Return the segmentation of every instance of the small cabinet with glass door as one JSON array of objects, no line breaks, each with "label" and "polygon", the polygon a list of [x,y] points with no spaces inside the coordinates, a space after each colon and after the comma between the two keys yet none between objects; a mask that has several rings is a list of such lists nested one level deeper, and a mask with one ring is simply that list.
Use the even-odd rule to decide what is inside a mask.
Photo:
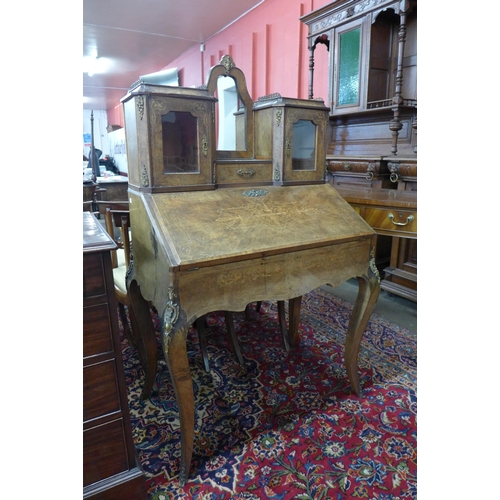
[{"label": "small cabinet with glass door", "polygon": [[324,182],[325,174],[326,135],[328,121],[328,109],[322,100],[307,100],[291,98],[284,98],[277,94],[268,97],[259,99],[254,105],[255,119],[257,134],[257,151],[272,149],[273,167],[273,181],[275,185],[284,184]]},{"label": "small cabinet with glass door", "polygon": [[213,137],[213,104],[216,98],[208,95],[207,89],[197,89],[141,84],[131,90],[123,100],[129,169],[129,185],[149,191],[158,191],[207,188],[213,183],[213,160],[215,152]]}]

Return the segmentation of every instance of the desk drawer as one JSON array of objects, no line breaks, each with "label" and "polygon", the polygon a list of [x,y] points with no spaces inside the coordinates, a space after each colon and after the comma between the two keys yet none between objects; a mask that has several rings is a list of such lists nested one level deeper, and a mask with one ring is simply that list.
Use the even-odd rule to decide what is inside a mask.
[{"label": "desk drawer", "polygon": [[392,209],[370,208],[366,207],[364,217],[366,221],[372,228],[377,229],[398,232],[408,234],[408,233],[416,235],[417,233],[417,212],[409,210]]},{"label": "desk drawer", "polygon": [[249,181],[254,182],[272,182],[272,163],[240,163],[236,164],[232,164],[217,164],[217,183],[248,183]]}]

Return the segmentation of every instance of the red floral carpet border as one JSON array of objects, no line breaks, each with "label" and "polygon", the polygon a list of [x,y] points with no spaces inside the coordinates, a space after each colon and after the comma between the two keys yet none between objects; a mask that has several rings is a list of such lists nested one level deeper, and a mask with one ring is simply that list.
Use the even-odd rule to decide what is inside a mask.
[{"label": "red floral carpet border", "polygon": [[[145,475],[151,500],[182,499],[332,499],[339,500],[359,498],[386,500],[416,499],[416,458],[417,454],[416,405],[416,334],[392,324],[375,315],[370,320],[360,347],[359,370],[363,393],[361,397],[353,395],[344,369],[343,348],[352,306],[319,288],[303,297],[300,322],[300,346],[288,353],[284,350],[279,329],[276,302],[263,302],[260,312],[251,309],[251,320],[246,320],[243,313],[235,313],[235,326],[246,366],[241,368],[229,347],[223,316],[220,312],[208,315],[207,343],[211,369],[209,374],[204,370],[196,332],[192,328],[188,337],[188,347],[195,397],[195,441],[190,479],[183,488],[179,488],[180,437],[178,415],[173,389],[158,338],[159,364],[156,383],[149,400],[141,402],[140,395],[144,374],[136,351],[122,335],[123,356],[134,440]],[[159,333],[158,317],[153,315],[156,328]]]}]

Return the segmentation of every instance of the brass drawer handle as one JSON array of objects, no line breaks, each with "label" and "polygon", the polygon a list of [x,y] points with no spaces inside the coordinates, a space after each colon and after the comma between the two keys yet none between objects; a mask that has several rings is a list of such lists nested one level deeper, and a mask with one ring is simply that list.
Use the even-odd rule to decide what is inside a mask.
[{"label": "brass drawer handle", "polygon": [[394,219],[394,215],[391,213],[390,214],[389,212],[388,217],[394,225],[401,226],[406,226],[409,222],[413,222],[414,221],[414,217],[413,215],[409,215],[406,219],[406,222],[396,222],[392,219]]},{"label": "brass drawer handle", "polygon": [[247,176],[252,176],[256,173],[254,169],[251,169],[247,171],[242,171],[244,170],[240,169],[237,172],[237,174],[240,176],[249,175]]}]

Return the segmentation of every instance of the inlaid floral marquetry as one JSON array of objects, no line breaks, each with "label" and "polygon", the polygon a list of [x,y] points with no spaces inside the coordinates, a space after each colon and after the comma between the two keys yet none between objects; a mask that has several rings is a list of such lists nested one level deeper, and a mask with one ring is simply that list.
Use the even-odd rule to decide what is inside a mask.
[{"label": "inlaid floral marquetry", "polygon": [[[332,188],[324,183],[313,189],[309,186],[297,186],[286,188],[275,186],[265,186],[268,193],[262,196],[243,196],[244,189],[228,188],[211,191],[166,193],[158,193],[154,200],[155,205],[160,213],[165,214],[158,229],[165,234],[169,234],[175,257],[179,264],[188,266],[200,258],[216,260],[227,254],[252,253],[257,246],[262,251],[271,250],[277,246],[287,247],[302,241],[322,242],[327,234],[341,235],[350,228],[345,222],[352,217],[352,208],[339,197],[330,196]],[[325,210],[331,210],[336,214],[335,221],[325,218]]]},{"label": "inlaid floral marquetry", "polygon": [[232,271],[220,274],[218,278],[217,283],[221,288],[246,283],[250,281],[255,281],[264,280],[268,278],[279,276],[285,276],[287,270],[282,266],[277,265],[270,268],[264,268],[256,269],[254,268]]},{"label": "inlaid floral marquetry", "polygon": [[250,216],[252,226],[256,223],[269,227],[277,231],[283,231],[288,223],[294,220],[315,218],[320,215],[319,209],[315,207],[306,206],[297,201],[294,202],[284,203],[277,201],[267,201],[263,199],[251,206],[245,205],[238,207],[220,207],[217,211],[218,215],[214,221],[223,225],[228,231],[237,228],[243,228],[248,226],[248,219]]}]

